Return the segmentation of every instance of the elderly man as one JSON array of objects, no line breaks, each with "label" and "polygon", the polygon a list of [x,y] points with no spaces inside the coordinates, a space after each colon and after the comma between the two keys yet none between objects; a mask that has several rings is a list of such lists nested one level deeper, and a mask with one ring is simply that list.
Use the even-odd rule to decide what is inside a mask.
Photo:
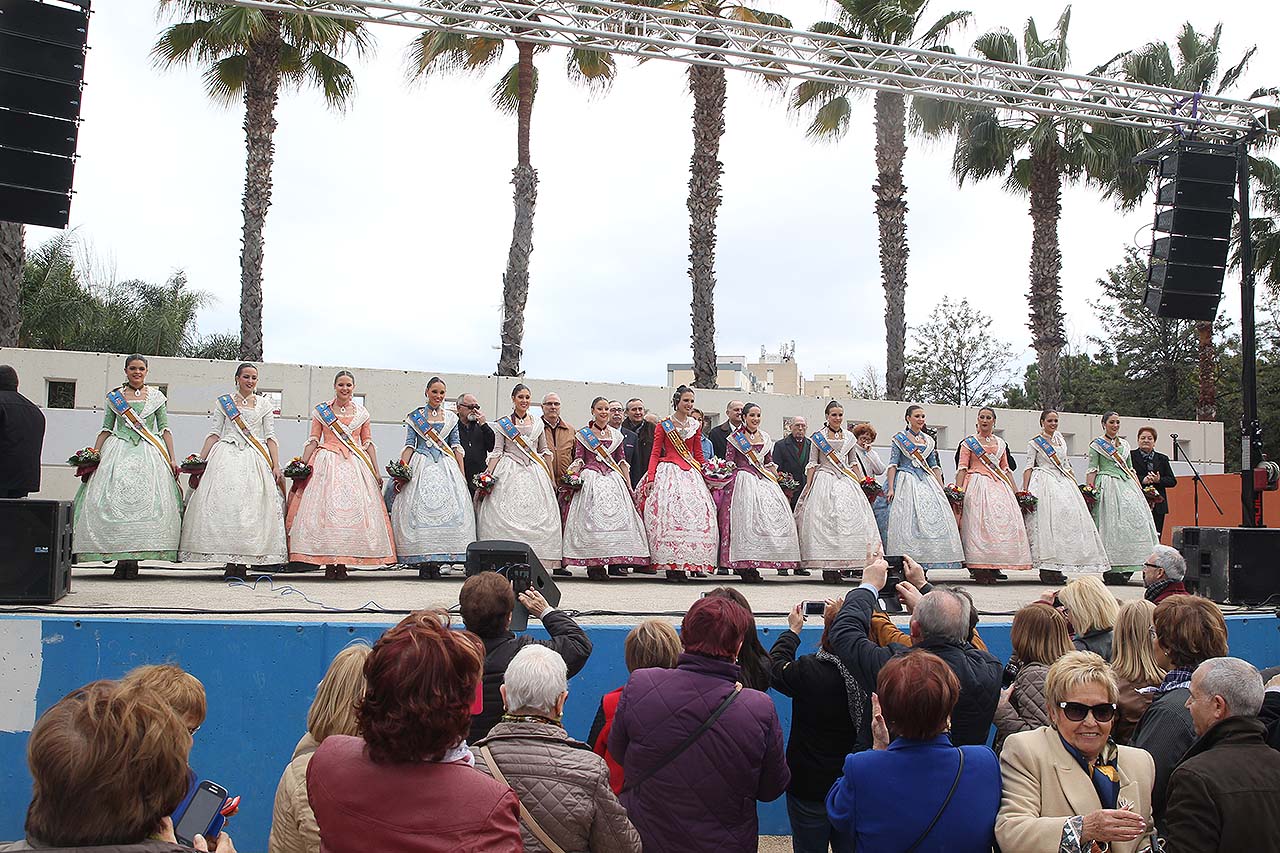
[{"label": "elderly man", "polygon": [[575,429],[561,418],[561,401],[556,393],[547,393],[542,400],[542,419],[547,438],[547,445],[553,452],[552,473],[557,484],[565,474],[569,465],[573,461]]},{"label": "elderly man", "polygon": [[1266,726],[1256,717],[1263,702],[1263,682],[1257,670],[1247,662],[1230,656],[1206,660],[1194,670],[1187,702],[1197,737],[1170,777],[1163,833],[1171,851],[1280,853],[1280,754],[1266,745]]},{"label": "elderly man", "polygon": [[[952,715],[951,738],[953,745],[980,745],[986,743],[997,705],[1001,686],[1002,663],[988,652],[975,647],[968,641],[972,633],[969,602],[951,589],[934,589],[915,601],[910,627],[914,647],[926,649],[942,658],[957,676],[961,687],[960,696]],[[897,643],[881,648],[869,636],[875,604],[887,580],[888,563],[878,557],[864,568],[862,585],[849,593],[827,632],[831,648],[868,695],[875,690],[880,669],[895,655],[909,653],[910,649]],[[901,595],[908,584],[900,584],[898,588]]]},{"label": "elderly man", "polygon": [[744,403],[738,399],[730,402],[726,408],[726,422],[711,429],[707,435],[711,442],[715,455],[723,459],[726,455],[728,436],[742,425],[742,411],[744,407]]},{"label": "elderly man", "polygon": [[772,454],[772,459],[779,469],[791,475],[799,486],[788,495],[793,510],[806,482],[805,470],[810,458],[811,449],[807,434],[807,423],[805,417],[797,416],[791,420],[789,434],[775,442]]},{"label": "elderly man", "polygon": [[24,498],[30,493],[40,491],[40,459],[45,428],[45,418],[38,407],[18,392],[18,374],[12,366],[0,365],[0,498]]},{"label": "elderly man", "polygon": [[[623,437],[624,455],[625,460],[632,471],[636,468],[637,437],[635,433],[623,428],[625,420],[625,408],[621,401],[609,401],[609,413],[610,417],[609,424],[612,428],[619,429]],[[643,463],[647,465],[647,458]]]},{"label": "elderly man", "polygon": [[654,440],[655,428],[654,420],[649,417],[644,402],[638,398],[631,398],[626,404],[626,418],[621,427],[624,433],[630,432],[635,435],[635,461],[630,467],[630,475],[633,488],[638,485],[641,478],[646,474]]},{"label": "elderly man", "polygon": [[473,495],[476,488],[472,482],[474,476],[484,471],[487,463],[487,457],[495,445],[495,435],[492,429],[487,423],[477,398],[471,394],[462,394],[457,401],[459,438],[464,450],[464,468],[466,481]]},{"label": "elderly man", "polygon": [[1171,596],[1189,594],[1184,584],[1186,569],[1185,559],[1179,551],[1167,545],[1156,545],[1153,552],[1144,564],[1143,577],[1145,589],[1144,598],[1157,604]]},{"label": "elderly man", "polygon": [[527,645],[514,656],[505,673],[501,693],[506,715],[483,739],[471,744],[477,769],[514,788],[527,813],[521,826],[525,851],[547,851],[546,839],[562,850],[589,850],[604,853],[641,853],[641,839],[609,785],[609,770],[604,760],[585,744],[571,738],[560,723],[568,693],[566,663],[560,655],[545,646]]}]

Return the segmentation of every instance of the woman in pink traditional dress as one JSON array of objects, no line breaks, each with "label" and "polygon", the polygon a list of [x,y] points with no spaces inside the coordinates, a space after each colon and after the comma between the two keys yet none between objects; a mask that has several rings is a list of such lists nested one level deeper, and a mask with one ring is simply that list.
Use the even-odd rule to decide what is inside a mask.
[{"label": "woman in pink traditional dress", "polygon": [[642,511],[655,569],[665,569],[668,581],[687,580],[689,574],[700,576],[714,572],[717,560],[718,532],[715,506],[701,473],[705,461],[701,444],[701,426],[691,415],[694,404],[694,391],[682,384],[673,397],[674,413],[655,427],[654,442],[648,465],[647,482],[641,486],[650,490],[643,500]]},{"label": "woman in pink traditional dress", "polygon": [[[390,520],[380,490],[382,479],[376,468],[376,449],[372,441],[369,411],[353,400],[355,382],[353,374],[343,369],[335,376],[333,401],[318,405],[312,413],[310,436],[304,446],[302,461],[313,466],[313,473],[291,497],[286,523],[289,534],[289,557],[290,561],[325,566],[327,579],[345,579],[348,566],[380,566],[396,563]],[[324,422],[332,414],[331,424]]]},{"label": "woman in pink traditional dress", "polygon": [[988,584],[997,581],[997,573],[1003,570],[1030,570],[1032,563],[1026,531],[1007,460],[1005,442],[993,433],[997,415],[992,408],[982,407],[977,416],[977,433],[968,437],[961,443],[956,485],[965,492],[959,527],[967,566],[977,583]]},{"label": "woman in pink traditional dress", "polygon": [[643,525],[633,502],[630,487],[630,470],[625,458],[625,450],[621,431],[609,425],[609,401],[603,396],[592,401],[592,421],[575,434],[574,457],[567,471],[581,475],[583,485],[572,497],[564,532],[563,550],[565,566],[585,565],[591,579],[602,580],[608,575],[625,576],[629,565],[647,569],[650,561],[648,544]]},{"label": "woman in pink traditional dress", "polygon": [[772,442],[769,435],[760,428],[762,413],[757,403],[747,403],[742,410],[743,425],[727,437],[726,459],[736,467],[732,480],[716,494],[720,539],[719,563],[750,582],[761,582],[760,568],[775,568],[784,576],[793,568],[797,575],[808,575],[810,571],[800,568],[800,551],[795,522],[788,500],[776,481],[777,467],[772,462]]}]

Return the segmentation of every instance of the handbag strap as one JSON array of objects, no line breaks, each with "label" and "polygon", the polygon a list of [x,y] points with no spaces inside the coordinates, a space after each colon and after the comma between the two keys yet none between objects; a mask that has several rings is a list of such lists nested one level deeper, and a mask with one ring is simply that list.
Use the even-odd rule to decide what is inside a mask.
[{"label": "handbag strap", "polygon": [[914,853],[935,827],[951,801],[958,787],[964,766],[964,754],[962,749],[957,747],[959,758],[958,768],[950,790],[942,804],[926,829],[904,853]]},{"label": "handbag strap", "polygon": [[636,788],[666,766],[686,750],[702,735],[711,728],[738,696],[742,689],[742,685],[737,682],[731,692],[704,723],[667,754],[658,762],[634,779],[627,779],[620,793],[625,793]]},{"label": "handbag strap", "polygon": [[[551,853],[566,853],[563,849],[544,831],[517,795],[521,821],[544,847]],[[495,780],[502,784],[512,787],[501,771],[488,745],[480,745],[479,750]]]}]

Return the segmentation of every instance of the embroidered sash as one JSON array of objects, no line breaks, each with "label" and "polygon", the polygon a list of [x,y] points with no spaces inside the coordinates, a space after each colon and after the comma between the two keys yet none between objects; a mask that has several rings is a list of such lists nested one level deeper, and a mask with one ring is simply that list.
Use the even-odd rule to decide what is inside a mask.
[{"label": "embroidered sash", "polygon": [[439,434],[439,428],[444,425],[430,422],[422,406],[410,412],[406,417],[405,423],[419,436],[433,445],[436,449],[447,457],[453,457],[453,451]]},{"label": "embroidered sash", "polygon": [[1104,455],[1108,456],[1112,461],[1124,471],[1141,491],[1143,487],[1136,474],[1114,444],[1100,436],[1093,440],[1092,445]]},{"label": "embroidered sash", "polygon": [[507,437],[515,444],[554,481],[552,473],[545,460],[529,446],[510,417],[503,417],[498,419],[497,423]]},{"label": "embroidered sash", "polygon": [[1010,476],[999,466],[998,462],[992,460],[980,441],[976,436],[971,435],[964,440],[971,454],[982,462],[998,479],[1016,494],[1017,490]]},{"label": "embroidered sash", "polygon": [[739,451],[751,462],[752,466],[764,476],[776,484],[778,478],[765,468],[763,462],[758,457],[745,433],[739,430],[732,433],[728,437]]},{"label": "embroidered sash", "polygon": [[1075,479],[1074,473],[1068,471],[1052,443],[1041,435],[1037,435],[1032,440],[1036,447],[1045,454],[1059,471],[1074,481]]},{"label": "embroidered sash", "polygon": [[376,480],[380,478],[373,462],[362,448],[358,446],[354,438],[347,429],[340,421],[328,403],[320,403],[315,408],[315,412],[323,424],[331,429],[343,444],[360,459],[364,462]]},{"label": "embroidered sash", "polygon": [[692,455],[685,444],[683,437],[675,425],[671,417],[663,420],[661,424],[665,432],[679,455],[695,470],[701,473],[703,468]]},{"label": "embroidered sash", "polygon": [[117,417],[141,437],[158,450],[162,457],[168,465],[172,466],[172,460],[163,442],[152,433],[143,420],[128,403],[119,389],[113,389],[106,397],[107,404]]},{"label": "embroidered sash", "polygon": [[615,472],[629,485],[629,480],[623,473],[610,453],[605,450],[603,444],[588,425],[577,431],[577,438],[588,450],[593,452]]},{"label": "embroidered sash", "polygon": [[252,433],[243,418],[242,414],[236,405],[231,395],[223,395],[218,398],[218,402],[225,416],[237,426],[242,434],[252,447],[256,449],[267,464],[269,471],[273,467],[267,450]]},{"label": "embroidered sash", "polygon": [[811,441],[826,458],[836,466],[837,470],[844,474],[856,482],[861,482],[854,472],[846,466],[843,462],[836,454],[828,439],[820,431],[814,433],[811,437]]},{"label": "embroidered sash", "polygon": [[906,432],[900,432],[894,436],[894,440],[902,453],[910,458],[926,471],[932,471],[923,455],[919,447]]}]

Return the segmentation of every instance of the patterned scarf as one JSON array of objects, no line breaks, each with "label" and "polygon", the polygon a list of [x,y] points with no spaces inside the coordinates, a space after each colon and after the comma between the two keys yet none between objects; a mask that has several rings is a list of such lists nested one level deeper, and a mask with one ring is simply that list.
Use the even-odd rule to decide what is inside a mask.
[{"label": "patterned scarf", "polygon": [[1119,786],[1117,762],[1119,749],[1113,741],[1108,740],[1101,753],[1092,763],[1078,750],[1062,739],[1060,734],[1063,745],[1089,776],[1098,795],[1103,809],[1117,809]]},{"label": "patterned scarf", "polygon": [[469,766],[474,767],[475,763],[474,757],[470,748],[464,739],[457,745],[449,749],[438,759],[425,759],[430,763],[448,763],[461,762],[465,763]]},{"label": "patterned scarf", "polygon": [[1193,672],[1193,668],[1176,668],[1167,672],[1162,682],[1156,689],[1157,694],[1162,694],[1177,689],[1190,686],[1192,676]]},{"label": "patterned scarf", "polygon": [[518,714],[504,713],[501,718],[501,722],[514,723],[538,723],[563,728],[563,724],[559,718],[555,718],[538,715],[528,714]]},{"label": "patterned scarf", "polygon": [[1168,588],[1178,582],[1166,578],[1152,584],[1145,589],[1144,598],[1149,601],[1156,602],[1157,598]]},{"label": "patterned scarf", "polygon": [[838,657],[824,649],[820,649],[815,655],[815,659],[834,665],[844,681],[850,718],[854,726],[854,740],[856,740],[862,713],[868,706],[869,700],[864,690]]}]

